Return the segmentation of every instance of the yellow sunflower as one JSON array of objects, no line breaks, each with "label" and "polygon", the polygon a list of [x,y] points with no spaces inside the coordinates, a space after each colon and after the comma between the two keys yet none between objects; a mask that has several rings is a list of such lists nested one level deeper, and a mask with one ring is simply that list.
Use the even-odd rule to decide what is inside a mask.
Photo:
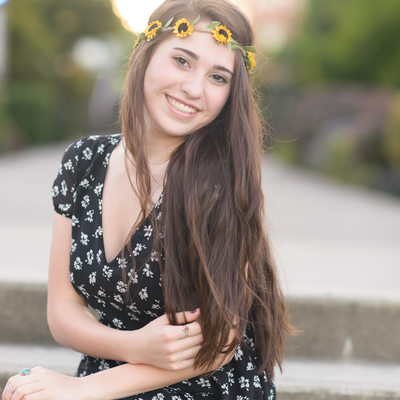
[{"label": "yellow sunflower", "polygon": [[232,35],[229,29],[222,25],[220,25],[215,28],[215,29],[212,30],[213,36],[220,44],[225,43],[230,43],[232,39]]},{"label": "yellow sunflower", "polygon": [[248,61],[249,59],[248,66],[250,71],[254,69],[256,65],[256,60],[255,62],[254,54],[252,52],[248,51],[247,50]]},{"label": "yellow sunflower", "polygon": [[182,38],[192,34],[193,30],[194,30],[193,26],[187,19],[183,18],[179,20],[175,24],[174,28],[173,33],[175,33],[178,38]]},{"label": "yellow sunflower", "polygon": [[137,49],[136,48],[138,45],[140,41],[139,36],[135,41],[133,45],[133,49]]},{"label": "yellow sunflower", "polygon": [[161,22],[157,20],[150,23],[145,30],[145,37],[149,40],[153,39],[155,36],[158,30],[161,28],[162,24]]}]

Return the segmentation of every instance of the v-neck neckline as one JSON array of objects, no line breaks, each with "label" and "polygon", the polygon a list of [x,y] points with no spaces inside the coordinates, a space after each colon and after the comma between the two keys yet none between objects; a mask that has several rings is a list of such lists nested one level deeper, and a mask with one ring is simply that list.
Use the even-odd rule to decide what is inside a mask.
[{"label": "v-neck neckline", "polygon": [[[112,153],[116,148],[121,141],[123,135],[120,135],[119,139],[115,143],[111,142],[109,143],[114,147],[112,147],[108,157],[105,161],[104,168],[101,178],[102,180],[102,186],[100,194],[101,204],[101,208],[98,209],[99,213],[99,225],[102,233],[100,239],[100,250],[102,251],[104,262],[105,260],[106,265],[111,265],[115,263],[120,257],[122,252],[126,248],[121,248],[118,252],[115,257],[108,261],[105,249],[104,237],[103,218],[103,195],[106,178],[108,168]],[[130,239],[132,241],[137,234],[148,220],[150,215],[158,208],[161,202],[163,194],[163,190],[157,200],[155,204],[146,216],[142,223],[136,228],[132,235]]]}]

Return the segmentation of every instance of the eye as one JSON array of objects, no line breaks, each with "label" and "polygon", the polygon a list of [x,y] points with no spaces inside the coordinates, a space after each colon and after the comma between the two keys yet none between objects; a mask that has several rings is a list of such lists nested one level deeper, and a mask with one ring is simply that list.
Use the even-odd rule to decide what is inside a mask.
[{"label": "eye", "polygon": [[223,76],[218,74],[213,74],[212,76],[211,74],[212,80],[213,78],[216,82],[221,83],[227,83],[227,79]]},{"label": "eye", "polygon": [[174,57],[173,57],[176,62],[177,63],[181,66],[186,66],[188,65],[188,61],[185,58],[178,56]]}]

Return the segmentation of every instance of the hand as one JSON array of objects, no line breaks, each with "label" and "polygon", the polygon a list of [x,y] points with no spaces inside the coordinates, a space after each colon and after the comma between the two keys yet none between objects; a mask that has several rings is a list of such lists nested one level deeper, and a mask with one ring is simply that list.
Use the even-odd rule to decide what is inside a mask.
[{"label": "hand", "polygon": [[8,381],[2,393],[2,400],[83,400],[87,398],[83,381],[79,378],[68,376],[40,367],[34,367],[29,375],[22,375],[20,374],[12,376]]},{"label": "hand", "polygon": [[[197,320],[200,315],[200,310],[198,309],[193,312],[182,312],[176,314],[178,325],[170,325],[166,314],[154,320],[138,331],[138,335],[134,338],[140,341],[140,346],[136,345],[137,351],[132,355],[132,359],[127,361],[133,364],[144,364],[151,365],[156,367],[175,371],[187,368],[192,367],[196,356],[201,347],[201,343],[203,339],[200,324]],[[185,326],[185,316],[187,322]],[[130,352],[128,348],[127,354]]]}]

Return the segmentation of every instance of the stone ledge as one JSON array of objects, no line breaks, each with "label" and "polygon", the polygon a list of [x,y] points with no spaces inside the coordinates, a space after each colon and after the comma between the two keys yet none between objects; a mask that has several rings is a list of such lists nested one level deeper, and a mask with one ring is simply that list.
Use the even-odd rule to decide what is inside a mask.
[{"label": "stone ledge", "polygon": [[[337,298],[322,298],[290,297],[288,301],[289,310],[296,327],[303,332],[296,337],[288,339],[287,352],[288,357],[298,357],[322,359],[352,360],[356,359],[389,362],[400,362],[400,346],[398,346],[398,332],[400,332],[400,303],[392,301],[376,301],[372,299],[363,301]],[[0,318],[2,325],[0,332],[0,343],[48,345],[56,345],[48,329],[46,317],[46,305],[47,289],[45,284],[11,283],[0,282],[0,303],[7,306],[0,309]]]}]

